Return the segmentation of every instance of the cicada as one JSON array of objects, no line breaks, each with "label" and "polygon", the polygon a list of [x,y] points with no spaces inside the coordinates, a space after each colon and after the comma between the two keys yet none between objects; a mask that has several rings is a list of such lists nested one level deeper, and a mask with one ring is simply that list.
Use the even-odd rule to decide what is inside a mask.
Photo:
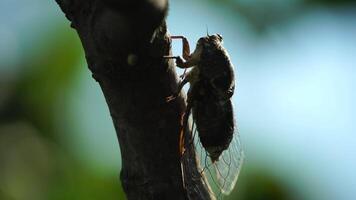
[{"label": "cicada", "polygon": [[[181,77],[182,79],[178,86],[177,92],[167,98],[168,102],[174,100],[179,94],[185,84],[189,83],[190,87],[187,93],[187,106],[182,118],[182,127],[180,137],[180,151],[183,156],[187,145],[194,145],[200,166],[201,173],[205,175],[208,185],[213,189],[215,196],[220,197],[221,194],[228,195],[233,189],[236,183],[243,161],[244,154],[240,142],[235,120],[232,99],[235,87],[235,81],[234,68],[231,62],[228,54],[222,44],[223,39],[220,34],[208,35],[206,37],[202,37],[198,40],[194,52],[190,55],[189,41],[183,36],[171,36],[171,39],[182,39],[183,45],[183,56],[184,60],[179,56],[164,56],[170,59],[176,59],[176,63],[177,67],[185,69],[190,68],[190,71],[184,73]],[[185,128],[190,123],[192,126],[189,133],[184,132]],[[190,142],[185,142],[185,137],[190,137]]]}]

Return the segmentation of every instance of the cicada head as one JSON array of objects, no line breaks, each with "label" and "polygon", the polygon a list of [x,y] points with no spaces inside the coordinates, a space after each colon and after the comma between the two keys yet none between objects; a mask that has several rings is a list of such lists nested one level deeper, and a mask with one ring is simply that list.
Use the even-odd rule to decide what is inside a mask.
[{"label": "cicada head", "polygon": [[216,34],[212,35],[208,35],[204,37],[202,37],[198,40],[197,47],[199,46],[203,46],[205,48],[209,48],[217,45],[221,45],[223,41],[223,39],[221,35],[219,34]]}]

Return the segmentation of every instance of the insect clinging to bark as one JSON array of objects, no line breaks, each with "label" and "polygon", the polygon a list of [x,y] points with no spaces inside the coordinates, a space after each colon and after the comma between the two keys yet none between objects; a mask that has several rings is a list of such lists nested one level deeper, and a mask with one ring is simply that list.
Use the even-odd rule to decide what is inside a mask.
[{"label": "insect clinging to bark", "polygon": [[[180,142],[180,152],[182,156],[187,145],[194,145],[198,159],[204,167],[203,172],[209,171],[210,177],[210,185],[214,184],[220,193],[229,194],[234,187],[243,161],[243,152],[240,144],[239,137],[235,123],[232,101],[231,99],[234,93],[235,86],[234,69],[227,52],[222,45],[223,37],[219,34],[215,34],[200,38],[193,53],[190,54],[189,44],[187,39],[182,36],[171,36],[171,39],[182,39],[183,43],[183,57],[185,61],[179,56],[164,56],[170,59],[176,59],[176,66],[183,69],[192,68],[189,72],[182,74],[182,80],[178,86],[178,90],[172,95],[166,98],[168,102],[174,100],[179,94],[185,84],[189,82],[190,86],[187,95],[187,106],[182,118]],[[193,122],[196,126],[187,134],[184,130],[192,113]],[[183,138],[190,137],[191,141],[200,141],[195,143],[187,144]],[[195,132],[198,132],[198,138],[194,138]],[[205,159],[202,151],[206,153]]]}]

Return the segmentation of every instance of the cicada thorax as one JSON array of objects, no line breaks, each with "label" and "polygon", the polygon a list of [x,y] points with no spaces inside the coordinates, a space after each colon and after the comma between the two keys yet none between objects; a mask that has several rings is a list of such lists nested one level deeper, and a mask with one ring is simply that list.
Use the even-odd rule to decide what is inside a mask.
[{"label": "cicada thorax", "polygon": [[216,43],[214,39],[213,41],[207,42],[203,44],[203,50],[201,54],[200,61],[198,65],[199,71],[200,79],[209,81],[211,88],[211,93],[217,98],[226,100],[231,98],[233,94],[235,86],[234,83],[235,79],[234,75],[233,66],[230,60],[229,56],[227,52],[220,43]]}]

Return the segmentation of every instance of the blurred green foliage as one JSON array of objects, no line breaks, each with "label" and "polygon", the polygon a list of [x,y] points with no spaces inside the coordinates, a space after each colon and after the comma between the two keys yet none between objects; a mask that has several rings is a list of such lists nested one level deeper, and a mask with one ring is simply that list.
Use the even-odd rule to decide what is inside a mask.
[{"label": "blurred green foliage", "polygon": [[17,85],[13,98],[10,98],[7,112],[2,112],[8,117],[10,115],[15,115],[14,118],[24,118],[29,120],[38,128],[47,134],[53,131],[52,126],[53,109],[54,103],[61,99],[62,97],[63,90],[70,87],[74,78],[78,75],[80,65],[79,62],[81,60],[82,50],[77,37],[73,31],[71,32],[62,29],[58,30],[53,30],[50,37],[40,42],[36,48],[42,53],[37,54],[24,62],[22,69],[28,70],[18,78],[16,85]]},{"label": "blurred green foliage", "polygon": [[100,175],[80,161],[60,142],[62,133],[57,129],[58,123],[56,119],[59,106],[65,106],[65,94],[72,86],[82,70],[83,51],[78,37],[74,30],[66,26],[60,26],[49,31],[41,38],[33,49],[36,52],[28,52],[26,59],[19,62],[21,72],[14,77],[7,78],[5,70],[0,76],[2,77],[0,91],[3,101],[0,105],[0,200],[24,199],[29,200],[50,199],[124,199],[118,175],[113,177]]}]

